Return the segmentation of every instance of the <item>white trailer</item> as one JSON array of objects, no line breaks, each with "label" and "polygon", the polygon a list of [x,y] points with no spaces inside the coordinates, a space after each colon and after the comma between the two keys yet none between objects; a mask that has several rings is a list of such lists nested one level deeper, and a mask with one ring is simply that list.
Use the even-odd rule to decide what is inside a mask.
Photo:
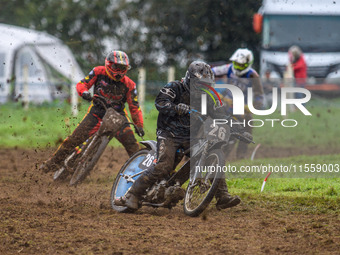
[{"label": "white trailer", "polygon": [[[84,75],[69,48],[59,39],[46,33],[30,29],[4,24],[0,24],[0,103],[4,103],[14,98],[20,98],[24,101],[38,103],[46,101],[51,101],[59,96],[58,86],[74,86]],[[61,84],[65,81],[70,84]]]}]

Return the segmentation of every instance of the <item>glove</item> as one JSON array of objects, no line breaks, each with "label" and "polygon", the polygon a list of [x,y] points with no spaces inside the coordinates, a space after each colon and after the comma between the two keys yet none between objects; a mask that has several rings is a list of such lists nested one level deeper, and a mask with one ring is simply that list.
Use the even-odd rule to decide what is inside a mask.
[{"label": "glove", "polygon": [[135,132],[139,135],[137,136],[143,137],[145,134],[144,129],[141,127],[137,127],[136,125],[135,130]]},{"label": "glove", "polygon": [[86,91],[82,93],[82,98],[87,101],[91,101],[92,100],[92,96],[91,96],[90,92]]},{"label": "glove", "polygon": [[250,143],[254,143],[253,141],[253,137],[250,133],[246,132],[241,133],[243,134],[237,135],[237,139],[239,139],[239,140],[248,144]]},{"label": "glove", "polygon": [[176,104],[175,109],[179,116],[180,115],[184,115],[189,113],[190,109],[188,105],[181,103],[177,105]]}]

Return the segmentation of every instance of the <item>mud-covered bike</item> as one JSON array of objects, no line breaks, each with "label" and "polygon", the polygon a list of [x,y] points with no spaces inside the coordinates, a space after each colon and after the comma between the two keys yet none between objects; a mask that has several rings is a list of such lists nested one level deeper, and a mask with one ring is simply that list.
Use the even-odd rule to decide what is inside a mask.
[{"label": "mud-covered bike", "polygon": [[[155,183],[152,187],[148,188],[145,194],[140,202],[140,206],[163,207],[170,209],[176,205],[180,200],[184,199],[183,207],[186,215],[194,217],[200,215],[207,207],[213,199],[218,187],[220,180],[225,177],[224,171],[217,171],[225,165],[226,157],[223,151],[223,146],[227,145],[231,135],[248,142],[252,142],[251,135],[232,130],[228,124],[215,124],[211,118],[203,119],[201,115],[197,112],[192,110],[191,114],[195,114],[199,118],[202,123],[198,137],[193,140],[188,150],[178,149],[176,154],[175,165],[181,161],[185,154],[188,158],[179,169],[164,179]],[[127,160],[118,173],[113,184],[110,197],[111,207],[115,210],[121,212],[133,212],[134,210],[124,206],[119,206],[114,203],[125,195],[137,178],[157,161],[157,146],[156,141],[149,140],[141,142],[146,148],[140,150]],[[187,182],[186,191],[181,186]]]},{"label": "mud-covered bike", "polygon": [[95,166],[110,141],[120,129],[129,124],[134,125],[137,132],[139,132],[138,128],[133,123],[127,122],[126,118],[111,107],[107,107],[103,101],[104,97],[97,96],[93,97],[93,101],[100,104],[105,108],[106,112],[103,118],[100,126],[97,132],[90,137],[83,143],[75,148],[73,152],[66,157],[61,167],[54,172],[53,179],[55,181],[61,181],[66,179],[70,175],[72,175],[70,181],[70,186],[74,186],[81,183],[90,173]]}]

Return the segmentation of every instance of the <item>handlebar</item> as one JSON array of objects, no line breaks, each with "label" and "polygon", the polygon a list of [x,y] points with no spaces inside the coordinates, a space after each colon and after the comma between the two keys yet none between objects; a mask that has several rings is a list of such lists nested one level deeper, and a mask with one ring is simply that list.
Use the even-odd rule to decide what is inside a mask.
[{"label": "handlebar", "polygon": [[108,108],[104,102],[101,100],[106,100],[105,97],[97,95],[92,97],[92,101],[97,102],[98,102],[102,105],[105,110],[109,109]]},{"label": "handlebar", "polygon": [[[94,101],[98,102],[103,106],[106,111],[108,108],[104,102],[101,100],[106,100],[105,97],[98,95],[94,96],[93,96],[91,100]],[[144,142],[144,139],[141,132],[140,131],[138,126],[131,122],[126,122],[126,124],[131,125],[133,125],[137,134],[141,137]]]},{"label": "handlebar", "polygon": [[241,141],[245,142],[246,143],[251,143],[255,144],[254,140],[253,142],[253,137],[250,133],[246,132],[241,133],[237,132],[231,132],[230,135],[233,136],[234,136]]},{"label": "handlebar", "polygon": [[139,127],[135,124],[131,122],[127,122],[126,124],[133,125],[135,129],[135,131],[138,135],[138,136],[142,138],[143,142],[144,140],[144,135],[140,132]]}]

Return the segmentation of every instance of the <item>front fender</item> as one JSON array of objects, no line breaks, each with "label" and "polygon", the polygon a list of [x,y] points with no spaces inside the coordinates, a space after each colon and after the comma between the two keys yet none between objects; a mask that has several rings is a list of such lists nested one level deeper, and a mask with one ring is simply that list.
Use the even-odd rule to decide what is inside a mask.
[{"label": "front fender", "polygon": [[141,141],[140,143],[147,147],[148,148],[152,150],[157,151],[157,142],[153,140],[148,140],[146,141]]}]

